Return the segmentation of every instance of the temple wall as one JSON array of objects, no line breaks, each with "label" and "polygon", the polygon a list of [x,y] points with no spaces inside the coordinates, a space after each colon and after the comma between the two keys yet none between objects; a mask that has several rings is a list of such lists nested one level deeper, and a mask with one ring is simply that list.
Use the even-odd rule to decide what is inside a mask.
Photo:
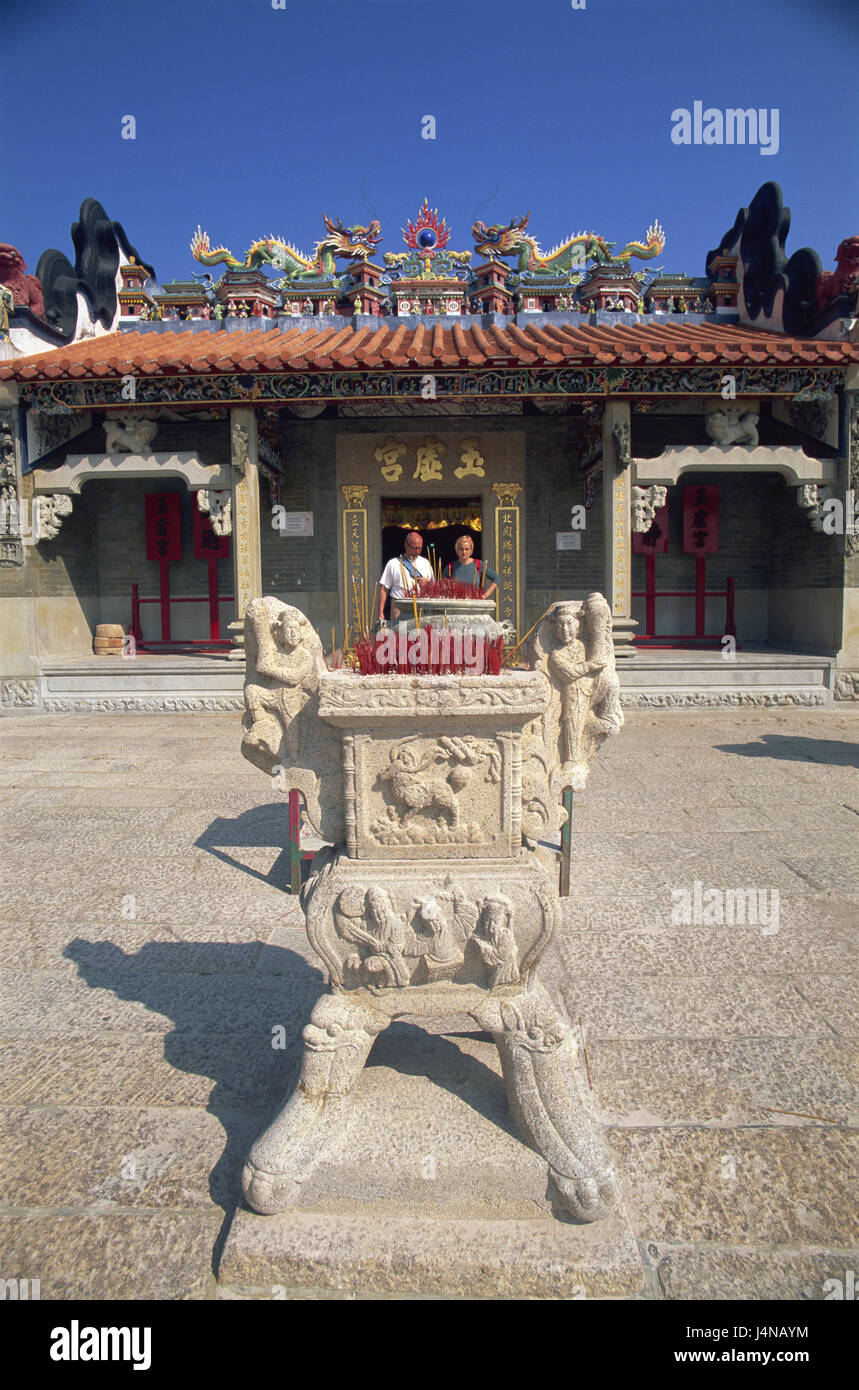
[{"label": "temple wall", "polygon": [[[707,558],[707,589],[723,589],[728,576],[735,580],[737,636],[739,641],[815,647],[836,651],[840,642],[838,619],[841,554],[837,539],[812,531],[806,513],[796,505],[796,490],[777,475],[685,473],[668,493],[670,538],[670,553],[656,556],[656,589],[695,589],[695,556],[683,554],[682,487],[692,484],[719,486],[719,552]],[[657,634],[694,632],[694,598],[657,599]],[[724,630],[725,599],[707,600],[707,631],[718,634]],[[633,555],[633,590],[645,589],[645,556]],[[633,599],[633,614],[643,631],[646,600]]]},{"label": "temple wall", "polygon": [[[339,440],[342,458],[354,460],[348,478],[367,481],[377,493],[404,497],[485,493],[483,480],[453,481],[449,456],[445,461],[445,484],[427,485],[412,480],[410,467],[395,483],[383,483],[366,436],[369,429],[409,440],[427,435],[454,440],[473,433],[487,437],[512,431],[525,437],[525,493],[520,499],[522,510],[521,562],[524,566],[522,632],[556,599],[582,597],[602,587],[602,499],[598,485],[581,536],[581,550],[556,551],[555,533],[571,531],[571,506],[584,503],[584,484],[577,474],[583,424],[579,419],[515,416],[500,419],[459,417],[387,418],[359,423],[340,420],[284,423],[282,436],[286,474],[279,487],[279,501],[289,511],[312,511],[314,519],[313,538],[282,536],[272,527],[267,483],[261,483],[261,531],[263,590],[299,607],[326,638],[333,623],[340,635],[341,561],[339,550],[336,454]],[[493,511],[484,499],[484,555],[494,566]],[[371,590],[379,575],[370,574]]]},{"label": "temple wall", "polygon": [[526,515],[527,557],[524,632],[536,621],[550,604],[558,600],[584,598],[593,591],[603,591],[603,505],[600,478],[596,479],[593,504],[586,512],[580,550],[556,550],[556,533],[571,531],[571,508],[585,502],[584,480],[579,476],[579,461],[582,447],[583,425],[581,420],[550,416],[526,419]]},{"label": "temple wall", "polygon": [[[98,622],[130,624],[132,583],[138,583],[140,598],[159,596],[159,564],[146,558],[145,519],[145,495],[154,492],[179,493],[181,508],[182,558],[170,564],[170,589],[173,596],[200,596],[204,601],[197,604],[180,604],[171,606],[171,638],[207,638],[209,633],[207,562],[193,557],[193,511],[197,501],[180,479],[166,478],[162,481],[132,478],[114,482],[96,480],[84,486],[81,496],[90,500],[99,517],[96,553],[98,581]],[[154,603],[142,606],[143,638],[160,639],[160,610]],[[218,593],[232,594],[233,577],[231,559],[218,561]],[[221,604],[221,633],[226,637],[226,624],[234,618],[234,604]]]},{"label": "temple wall", "polygon": [[[79,496],[58,537],[38,545],[24,544],[24,567],[0,567],[0,674],[31,674],[38,662],[48,656],[59,658],[82,655],[92,651],[92,626],[98,621],[99,601],[96,547],[98,516],[88,499]],[[25,541],[29,539],[31,511],[28,486],[24,485],[22,501]]]},{"label": "temple wall", "polygon": [[282,535],[272,527],[272,515],[267,482],[261,479],[261,541],[263,594],[272,594],[304,612],[323,635],[330,632],[331,625],[340,628],[335,441],[338,421],[317,421],[310,427],[297,421],[283,426],[283,447],[286,473],[279,486],[279,500],[288,512],[313,512],[314,532],[312,537]]}]

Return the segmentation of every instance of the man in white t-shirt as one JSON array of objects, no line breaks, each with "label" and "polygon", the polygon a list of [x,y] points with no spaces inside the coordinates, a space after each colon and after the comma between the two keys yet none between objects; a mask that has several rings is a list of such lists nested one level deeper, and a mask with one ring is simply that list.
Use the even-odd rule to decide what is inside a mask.
[{"label": "man in white t-shirt", "polygon": [[391,620],[395,621],[400,615],[399,603],[408,598],[420,579],[433,579],[433,572],[429,562],[421,554],[423,542],[419,533],[412,531],[405,536],[403,555],[391,559],[387,564],[379,582],[378,621],[383,622],[385,606],[390,592],[391,598]]}]

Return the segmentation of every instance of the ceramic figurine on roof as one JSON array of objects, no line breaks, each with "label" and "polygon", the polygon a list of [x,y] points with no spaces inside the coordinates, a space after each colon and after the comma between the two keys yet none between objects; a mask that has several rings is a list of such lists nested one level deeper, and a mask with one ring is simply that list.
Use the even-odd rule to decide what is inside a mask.
[{"label": "ceramic figurine on roof", "polygon": [[230,270],[257,269],[267,266],[287,272],[285,281],[292,282],[331,277],[335,274],[335,258],[354,260],[368,260],[375,252],[381,239],[381,224],[375,219],[367,227],[357,224],[347,227],[323,214],[327,235],[316,244],[312,257],[306,257],[293,246],[282,239],[271,236],[254,242],[248,249],[244,260],[239,260],[225,247],[212,248],[207,234],[199,227],[190,244],[191,254],[205,265],[225,264]]},{"label": "ceramic figurine on roof", "polygon": [[856,312],[859,299],[859,235],[845,238],[840,244],[835,258],[837,267],[836,272],[822,271],[816,282],[816,302],[819,309],[826,309],[841,295],[848,296],[852,313]]},{"label": "ceramic figurine on roof", "polygon": [[403,239],[409,249],[405,252],[384,254],[387,269],[382,282],[391,286],[392,311],[398,314],[459,314],[463,312],[469,288],[471,253],[447,250],[451,230],[425,200],[414,222],[409,221],[403,231]]},{"label": "ceramic figurine on roof", "polygon": [[471,253],[446,250],[452,232],[443,219],[439,219],[437,209],[430,210],[426,198],[414,223],[409,221],[403,231],[403,239],[409,250],[401,253],[386,252],[383,259],[392,280],[451,278],[462,278],[464,269],[470,265]]},{"label": "ceramic figurine on roof", "polygon": [[657,221],[648,229],[646,242],[629,242],[616,256],[611,254],[613,244],[594,233],[580,233],[567,239],[547,253],[541,251],[536,240],[525,232],[531,212],[519,219],[513,219],[507,224],[494,224],[488,227],[481,221],[474,222],[472,232],[479,255],[491,258],[518,256],[516,268],[520,274],[535,279],[576,269],[583,269],[588,260],[604,263],[611,261],[628,261],[631,256],[648,259],[660,254],[665,244],[664,233]]},{"label": "ceramic figurine on roof", "polygon": [[26,266],[20,252],[14,247],[5,243],[0,243],[0,283],[10,291],[14,307],[26,307],[41,318],[45,312],[42,286],[40,281],[36,276],[26,273]]}]

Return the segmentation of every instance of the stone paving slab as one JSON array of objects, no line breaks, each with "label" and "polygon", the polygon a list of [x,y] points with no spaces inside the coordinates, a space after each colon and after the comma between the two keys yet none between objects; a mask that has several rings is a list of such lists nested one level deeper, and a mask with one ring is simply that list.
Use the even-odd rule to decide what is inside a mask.
[{"label": "stone paving slab", "polygon": [[704,1301],[724,1299],[738,1300],[825,1301],[833,1289],[824,1289],[825,1281],[836,1278],[845,1286],[847,1270],[856,1270],[859,1259],[859,1246],[841,1251],[824,1250],[814,1245],[790,1249],[759,1251],[741,1247],[704,1247],[674,1246],[661,1243],[648,1248],[666,1299]]},{"label": "stone paving slab", "polygon": [[220,1211],[184,1213],[169,1210],[105,1215],[91,1210],[79,1213],[43,1209],[0,1212],[0,1256],[4,1270],[16,1271],[7,1277],[39,1277],[41,1300],[135,1300],[148,1299],[169,1300],[213,1298],[215,1282],[212,1270],[212,1250],[224,1220]]},{"label": "stone paving slab", "polygon": [[588,1060],[598,1114],[605,1123],[635,1127],[690,1125],[716,1127],[771,1124],[781,1128],[826,1124],[855,1128],[859,1122],[859,1051],[854,1040],[825,1036],[792,1039],[755,1037],[739,1040],[650,1038],[635,1041],[586,1037]]},{"label": "stone paving slab", "polygon": [[207,1111],[180,1107],[95,1108],[77,1105],[73,1107],[0,1107],[0,1209],[12,1207],[94,1208],[103,1213],[123,1208],[208,1210],[213,1203],[229,1208],[246,1148],[252,1142],[259,1118],[242,1115],[229,1118],[229,1128]]},{"label": "stone paving slab", "polygon": [[648,974],[619,977],[586,972],[577,976],[576,984],[561,990],[569,1019],[583,1018],[588,1035],[604,1038],[695,1037],[763,1037],[831,1036],[831,1029],[825,1017],[801,997],[794,984],[780,976],[725,974],[655,976]]},{"label": "stone paving slab", "polygon": [[[272,1027],[298,1017],[306,1018],[323,985],[321,974],[310,970],[303,960],[293,974],[266,980],[255,974],[200,976],[181,971],[130,971],[114,957],[120,954],[115,946],[82,942],[73,958],[79,961],[81,976],[47,972],[0,972],[0,1014],[4,1036],[46,1037],[52,1034],[131,1031],[167,1034],[171,1032],[210,1033],[228,1029],[270,1035]],[[173,950],[182,953],[183,943],[173,943]]]},{"label": "stone paving slab", "polygon": [[14,1105],[99,1107],[190,1107],[240,1113],[254,1107],[264,1109],[285,1092],[295,1063],[303,1020],[295,1019],[283,1050],[273,1050],[270,1038],[256,1028],[252,1032],[182,1034],[166,1040],[162,1033],[104,1033],[43,1039],[5,1037],[3,1044],[3,1063],[0,1078],[0,1106]]},{"label": "stone paving slab", "polygon": [[[286,801],[240,756],[238,717],[13,717],[0,723],[0,831],[5,845],[0,892],[0,1276],[41,1278],[43,1297],[271,1297],[273,1285],[295,1297],[472,1297],[819,1298],[823,1280],[858,1266],[855,1129],[859,1025],[855,982],[858,711],[630,711],[621,737],[605,745],[574,808],[574,893],[541,972],[578,1034],[581,1016],[593,1089],[581,1053],[577,1075],[587,1108],[602,1118],[619,1165],[626,1206],[614,1221],[584,1228],[559,1218],[544,1165],[512,1129],[494,1046],[468,1019],[399,1022],[379,1037],[359,1087],[352,1125],[305,1186],[298,1210],[274,1219],[242,1209],[238,1175],[248,1144],[293,1085],[302,1028],[323,985],[296,900],[285,893]],[[765,938],[756,927],[672,924],[672,888],[779,889],[779,931]]]},{"label": "stone paving slab", "polygon": [[797,1128],[707,1128],[670,1126],[644,1129],[614,1128],[608,1132],[612,1149],[618,1161],[624,1189],[635,1203],[637,1232],[642,1240],[778,1246],[819,1244],[854,1248],[859,1242],[859,1211],[856,1201],[857,1157],[855,1134],[828,1126]]},{"label": "stone paving slab", "polygon": [[809,971],[851,976],[857,960],[856,928],[851,924],[829,925],[811,935],[805,923],[787,924],[780,907],[777,932],[765,936],[766,927],[758,925],[682,926],[665,923],[665,914],[657,909],[644,922],[636,921],[609,931],[595,930],[588,925],[560,932],[557,947],[560,976],[567,976],[574,967],[601,968],[622,967],[627,975],[650,973],[667,976],[717,973],[726,969],[743,973],[793,976],[799,985]]}]

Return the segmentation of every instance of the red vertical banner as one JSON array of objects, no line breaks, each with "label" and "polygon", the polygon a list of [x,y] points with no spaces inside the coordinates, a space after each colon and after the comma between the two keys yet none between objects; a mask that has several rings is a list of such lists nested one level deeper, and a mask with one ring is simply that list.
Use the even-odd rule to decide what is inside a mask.
[{"label": "red vertical banner", "polygon": [[147,494],[145,502],[146,550],[148,560],[159,561],[173,561],[181,559],[181,522],[180,495],[176,493]]},{"label": "red vertical banner", "polygon": [[683,552],[700,558],[718,552],[718,488],[714,486],[698,486],[690,485],[683,488]]},{"label": "red vertical banner", "polygon": [[655,508],[653,520],[647,533],[633,532],[632,545],[633,553],[649,555],[668,553],[669,535],[668,505]]},{"label": "red vertical banner", "polygon": [[194,512],[193,532],[194,556],[198,559],[224,559],[230,557],[230,538],[227,534],[222,536],[215,533],[210,516],[200,511],[194,497]]}]

